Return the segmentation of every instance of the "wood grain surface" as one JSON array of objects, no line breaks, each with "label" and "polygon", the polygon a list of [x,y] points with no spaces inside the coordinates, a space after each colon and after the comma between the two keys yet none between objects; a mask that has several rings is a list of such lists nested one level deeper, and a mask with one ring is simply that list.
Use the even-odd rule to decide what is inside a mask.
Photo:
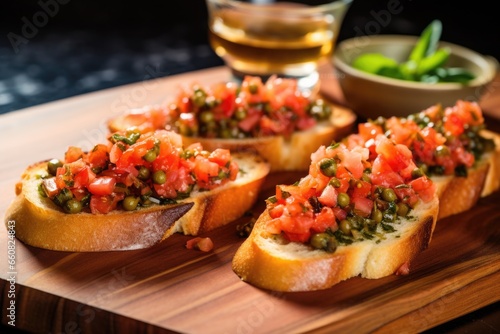
[{"label": "wood grain surface", "polygon": [[[185,249],[185,243],[190,237],[177,234],[150,249],[123,252],[77,253],[56,252],[29,247],[17,241],[15,245],[16,262],[13,268],[9,268],[7,258],[8,237],[5,229],[0,229],[0,287],[2,291],[2,324],[8,324],[9,304],[14,299],[16,328],[37,332],[120,333],[129,332],[166,333],[171,332],[194,333],[230,333],[355,332],[359,333],[378,332],[410,333],[425,330],[500,300],[500,231],[497,226],[500,219],[500,192],[481,199],[472,210],[439,221],[430,247],[417,257],[408,276],[392,276],[376,280],[353,278],[324,291],[293,293],[278,293],[257,289],[239,280],[231,269],[232,256],[243,240],[236,235],[236,225],[247,222],[252,217],[243,217],[234,223],[207,234],[214,241],[215,249],[209,253]],[[225,68],[216,68],[160,79],[153,78],[143,82],[47,104],[0,116],[0,154],[2,161],[0,168],[0,212],[3,216],[6,208],[14,196],[14,185],[26,166],[39,160],[60,156],[69,145],[89,146],[106,138],[106,119],[125,109],[168,99],[181,82],[199,81],[204,84],[229,79],[229,74]],[[272,194],[277,183],[292,183],[304,175],[290,172],[269,175],[252,214],[256,216],[264,209],[264,199]],[[500,114],[500,93],[493,91],[486,102],[489,128],[500,132],[500,123],[494,113]],[[333,97],[338,95],[338,86],[326,86]],[[11,281],[15,283],[15,297],[10,299]]]}]

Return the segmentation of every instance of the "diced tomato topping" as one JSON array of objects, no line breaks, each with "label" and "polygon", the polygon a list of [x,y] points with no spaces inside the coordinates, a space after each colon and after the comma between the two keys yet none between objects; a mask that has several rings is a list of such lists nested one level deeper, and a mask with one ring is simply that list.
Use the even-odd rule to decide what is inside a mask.
[{"label": "diced tomato topping", "polygon": [[90,168],[95,169],[102,169],[106,168],[107,165],[110,159],[109,160],[108,146],[103,144],[97,144],[87,156],[87,161],[90,166]]},{"label": "diced tomato topping", "polygon": [[358,133],[364,140],[365,141],[376,138],[379,134],[383,134],[383,132],[382,127],[371,122],[367,122],[363,123],[358,124]]},{"label": "diced tomato topping", "polygon": [[122,149],[121,149],[119,144],[114,144],[111,148],[109,155],[109,158],[110,162],[116,164],[117,161],[119,160],[123,153]]},{"label": "diced tomato topping", "polygon": [[271,218],[277,218],[281,217],[284,211],[285,206],[283,204],[279,204],[269,209],[269,214]]},{"label": "diced tomato topping", "polygon": [[88,185],[88,189],[92,194],[102,196],[109,195],[113,193],[115,185],[116,185],[116,179],[108,176],[99,176],[101,177],[97,177]]},{"label": "diced tomato topping", "polygon": [[[188,196],[196,185],[199,189],[210,190],[236,179],[239,172],[239,166],[232,158],[229,150],[218,149],[211,153],[204,150],[201,144],[190,145],[186,151],[182,146],[182,138],[179,134],[164,130],[142,134],[135,132],[114,133],[109,138],[110,144],[97,144],[90,153],[85,153],[75,147],[70,147],[66,154],[65,163],[56,169],[56,175],[43,181],[43,189],[49,198],[54,198],[64,190],[63,196],[57,197],[57,203],[62,205],[61,201],[68,200],[68,189],[78,201],[84,201],[85,209],[95,213],[105,213],[115,209],[117,205],[126,195],[141,198],[141,203],[157,202],[162,199],[172,199]],[[149,196],[154,197],[148,201]]]},{"label": "diced tomato topping", "polygon": [[337,220],[340,221],[341,221],[347,218],[347,212],[341,208],[337,206],[335,207],[332,208],[332,209]]},{"label": "diced tomato topping", "polygon": [[371,180],[373,184],[378,184],[385,187],[389,187],[393,188],[398,185],[405,183],[403,177],[393,170],[389,164],[384,156],[380,155],[374,160],[372,167]]},{"label": "diced tomato topping", "polygon": [[317,215],[311,228],[312,231],[315,232],[319,233],[323,232],[328,228],[329,228],[333,231],[337,230],[338,227],[335,219],[335,215],[333,209],[330,207],[325,206],[321,210]]},{"label": "diced tomato topping", "polygon": [[214,177],[218,176],[219,170],[219,166],[217,163],[209,161],[209,160],[198,155],[195,161],[194,172],[196,176],[196,179],[202,182],[208,182],[210,177]]},{"label": "diced tomato topping", "polygon": [[246,118],[242,120],[238,123],[239,128],[248,133],[259,123],[260,119],[262,116],[260,112],[256,110],[250,110]]},{"label": "diced tomato topping", "polygon": [[93,195],[95,196],[91,196],[90,203],[90,209],[93,214],[104,214],[108,213],[116,208],[119,201],[123,199],[124,195],[118,196],[120,195],[106,195],[102,196],[98,195]]},{"label": "diced tomato topping", "polygon": [[[309,92],[303,92],[299,87],[296,79],[286,79],[273,76],[264,82],[257,76],[246,76],[240,85],[233,82],[221,82],[206,86],[202,86],[197,83],[181,87],[173,101],[165,106],[146,107],[132,111],[111,121],[112,125],[120,130],[132,129],[145,133],[155,130],[169,128],[177,128],[182,135],[194,137],[217,138],[233,138],[271,136],[279,135],[287,136],[296,131],[300,131],[313,127],[318,121],[327,120],[331,114],[331,108],[321,100],[313,99]],[[209,122],[211,126],[205,126]]]},{"label": "diced tomato topping", "polygon": [[352,193],[351,196],[355,198],[360,197],[366,197],[370,196],[372,191],[372,187],[371,183],[362,180],[358,180],[352,189]]},{"label": "diced tomato topping", "polygon": [[354,209],[358,215],[362,216],[363,217],[368,217],[370,214],[373,208],[373,200],[368,198],[362,197],[353,197],[351,200],[354,205]]},{"label": "diced tomato topping", "polygon": [[423,176],[409,182],[409,184],[417,193],[422,199],[425,203],[431,200],[435,195],[436,187],[434,183],[427,177]]},{"label": "diced tomato topping", "polygon": [[387,138],[382,136],[383,137],[379,137],[379,143],[376,148],[376,152],[382,155],[387,163],[391,166],[391,169],[395,171],[399,171],[406,168],[410,162],[412,157],[411,151],[405,146],[400,144],[396,144]]},{"label": "diced tomato topping", "polygon": [[214,246],[213,241],[208,237],[196,237],[191,239],[186,242],[186,248],[189,249],[194,249],[199,250],[204,252],[208,252],[212,250]]},{"label": "diced tomato topping", "polygon": [[321,204],[326,206],[333,207],[336,205],[337,201],[337,193],[334,187],[330,185],[329,185],[324,188],[324,189],[321,194],[318,198],[318,200]]},{"label": "diced tomato topping", "polygon": [[83,169],[76,174],[74,176],[74,185],[72,185],[76,188],[86,187],[91,182],[95,179],[95,173],[92,172],[89,167]]},{"label": "diced tomato topping", "polygon": [[231,155],[229,149],[224,149],[218,148],[215,150],[209,155],[208,160],[216,163],[220,166],[224,166],[225,165],[229,162]]},{"label": "diced tomato topping", "polygon": [[83,157],[83,155],[84,155],[82,150],[80,147],[70,146],[66,152],[65,155],[65,161],[66,163],[70,163],[75,161]]}]

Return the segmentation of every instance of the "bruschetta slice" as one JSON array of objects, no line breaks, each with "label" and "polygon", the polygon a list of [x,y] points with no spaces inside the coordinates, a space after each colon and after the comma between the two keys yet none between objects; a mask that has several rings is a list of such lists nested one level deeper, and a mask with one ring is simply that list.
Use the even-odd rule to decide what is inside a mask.
[{"label": "bruschetta slice", "polygon": [[110,120],[108,124],[111,131],[123,130],[134,128],[142,132],[158,129],[171,129],[182,135],[186,143],[199,142],[208,149],[224,148],[233,151],[252,151],[258,153],[271,164],[271,171],[296,170],[307,170],[311,154],[321,145],[329,145],[332,141],[341,139],[353,130],[356,118],[354,112],[339,106],[334,106],[323,99],[299,90],[296,80],[273,77],[264,82],[258,77],[247,76],[241,84],[230,82],[219,83],[208,86],[194,84],[183,86],[170,104],[159,106],[147,106],[129,111]]},{"label": "bruschetta slice", "polygon": [[16,188],[16,197],[7,210],[5,222],[16,221],[16,238],[31,246],[62,251],[106,251],[138,249],[150,247],[177,232],[192,235],[196,235],[229,223],[241,216],[255,203],[259,189],[269,171],[269,165],[257,155],[246,153],[232,155],[228,150],[206,151],[199,143],[184,147],[181,136],[173,132],[161,130],[145,134],[130,132],[110,134],[109,143],[96,145],[92,151],[84,152],[78,147],[69,147],[64,158],[37,163],[27,168]]},{"label": "bruschetta slice", "polygon": [[250,235],[242,244],[235,254],[232,264],[234,272],[244,281],[264,289],[279,291],[308,291],[326,289],[344,280],[357,276],[373,279],[395,274],[407,274],[411,263],[418,254],[427,248],[431,240],[437,218],[439,205],[434,183],[426,176],[415,172],[418,168],[413,161],[410,150],[402,144],[396,144],[382,134],[375,137],[374,152],[365,147],[349,148],[342,143],[320,148],[313,154],[308,175],[291,185],[277,185],[276,194],[267,200],[267,208],[258,219]]}]

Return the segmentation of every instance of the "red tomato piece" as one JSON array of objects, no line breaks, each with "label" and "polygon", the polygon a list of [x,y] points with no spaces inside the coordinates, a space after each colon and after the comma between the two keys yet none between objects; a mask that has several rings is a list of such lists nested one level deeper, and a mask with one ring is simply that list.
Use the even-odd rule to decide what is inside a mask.
[{"label": "red tomato piece", "polygon": [[355,197],[351,199],[351,200],[354,205],[354,209],[356,213],[363,217],[367,217],[370,215],[373,208],[373,200],[363,197]]},{"label": "red tomato piece", "polygon": [[227,149],[218,148],[211,152],[208,158],[209,161],[217,163],[219,166],[223,166],[227,164],[230,160],[231,156],[230,151]]},{"label": "red tomato piece", "polygon": [[371,122],[367,122],[363,123],[358,124],[358,133],[364,140],[365,141],[376,138],[378,134],[383,134],[383,132],[382,127]]},{"label": "red tomato piece", "polygon": [[102,169],[106,167],[109,161],[109,159],[108,146],[103,144],[97,144],[92,150],[92,151],[88,153],[87,157],[87,161],[91,168],[97,168]]},{"label": "red tomato piece", "polygon": [[436,189],[435,183],[431,181],[428,177],[424,176],[423,176],[409,182],[410,186],[417,192],[420,197],[425,202],[427,202],[433,199],[435,195]]},{"label": "red tomato piece", "polygon": [[334,207],[337,203],[337,192],[333,186],[329,185],[324,188],[324,189],[321,194],[318,198],[318,200],[322,205],[330,207]]},{"label": "red tomato piece", "polygon": [[319,233],[324,232],[327,228],[331,228],[333,232],[334,231],[337,230],[337,224],[335,218],[334,211],[329,207],[323,207],[320,212],[321,213],[318,213],[313,224],[311,228],[312,231]]},{"label": "red tomato piece", "polygon": [[285,206],[283,204],[279,204],[269,209],[268,211],[271,218],[277,218],[281,217],[284,211]]},{"label": "red tomato piece", "polygon": [[95,174],[91,171],[89,167],[83,169],[74,176],[74,187],[77,188],[85,187],[91,182],[95,179]]},{"label": "red tomato piece", "polygon": [[90,201],[90,209],[93,214],[104,214],[108,213],[116,208],[117,204],[124,196],[120,196],[104,195],[106,196],[92,195]]},{"label": "red tomato piece", "polygon": [[248,111],[248,114],[246,118],[242,120],[238,123],[238,127],[242,130],[246,132],[251,132],[251,131],[259,122],[262,115],[259,111],[255,110],[252,113],[252,109]]},{"label": "red tomato piece", "polygon": [[203,182],[208,182],[210,177],[214,177],[218,175],[219,171],[219,165],[216,163],[212,162],[207,159],[202,157],[203,156],[197,156],[195,161],[194,172],[197,180]]},{"label": "red tomato piece", "polygon": [[208,252],[212,250],[214,246],[213,241],[208,237],[196,237],[192,239],[191,239],[186,242],[186,248],[189,249],[194,249],[199,250],[204,252]]},{"label": "red tomato piece", "polygon": [[353,188],[352,193],[352,197],[366,197],[370,196],[372,190],[372,186],[371,183],[365,181],[359,180],[358,180]]},{"label": "red tomato piece", "polygon": [[67,150],[65,154],[65,161],[66,163],[70,163],[75,161],[83,157],[84,154],[81,148],[80,147],[70,146]]},{"label": "red tomato piece", "polygon": [[102,196],[109,195],[113,193],[115,185],[116,185],[116,179],[112,177],[108,176],[99,176],[101,177],[97,177],[88,185],[88,189],[92,194]]}]

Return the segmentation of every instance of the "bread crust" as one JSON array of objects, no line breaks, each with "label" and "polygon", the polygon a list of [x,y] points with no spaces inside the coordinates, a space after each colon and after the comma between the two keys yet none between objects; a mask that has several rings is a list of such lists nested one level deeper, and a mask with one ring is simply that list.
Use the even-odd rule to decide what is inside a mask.
[{"label": "bread crust", "polygon": [[491,152],[486,153],[483,157],[484,160],[488,161],[489,165],[490,165],[483,188],[481,192],[481,197],[487,196],[496,191],[500,189],[500,134],[487,130],[482,130],[481,135],[485,137],[493,140],[495,144],[495,150]]},{"label": "bread crust", "polygon": [[430,177],[437,186],[440,202],[440,206],[438,219],[442,219],[446,217],[466,211],[473,207],[479,199],[484,188],[486,178],[490,169],[490,164],[484,161],[475,168],[468,170],[467,177],[448,176]]},{"label": "bread crust", "polygon": [[234,157],[247,171],[244,176],[213,191],[199,192],[177,204],[165,205],[156,205],[131,211],[114,210],[107,214],[93,214],[89,213],[67,214],[60,210],[50,199],[41,197],[38,192],[39,176],[45,172],[47,163],[43,162],[32,165],[22,175],[20,185],[16,186],[17,196],[8,208],[5,217],[5,223],[15,220],[17,238],[27,244],[36,247],[60,251],[84,252],[130,250],[150,247],[177,232],[195,235],[229,223],[246,212],[255,202],[256,196],[247,196],[247,201],[227,210],[221,203],[227,204],[230,197],[249,193],[256,194],[269,171],[269,166],[256,156],[248,154],[241,154]]},{"label": "bread crust", "polygon": [[421,252],[426,249],[431,241],[437,218],[438,210],[438,198],[436,197],[428,203],[420,203],[414,214],[419,218],[414,221],[407,221],[398,228],[398,235],[388,236],[386,240],[376,243],[370,240],[361,241],[345,246],[339,246],[334,253],[329,253],[319,250],[313,250],[307,246],[299,243],[286,243],[279,237],[271,235],[265,231],[265,223],[271,219],[266,209],[259,218],[250,236],[244,241],[235,254],[232,264],[233,271],[244,281],[263,289],[286,292],[297,291],[309,291],[327,289],[342,281],[352,277],[359,276],[371,279],[379,278],[397,273],[399,268],[407,265]]}]

